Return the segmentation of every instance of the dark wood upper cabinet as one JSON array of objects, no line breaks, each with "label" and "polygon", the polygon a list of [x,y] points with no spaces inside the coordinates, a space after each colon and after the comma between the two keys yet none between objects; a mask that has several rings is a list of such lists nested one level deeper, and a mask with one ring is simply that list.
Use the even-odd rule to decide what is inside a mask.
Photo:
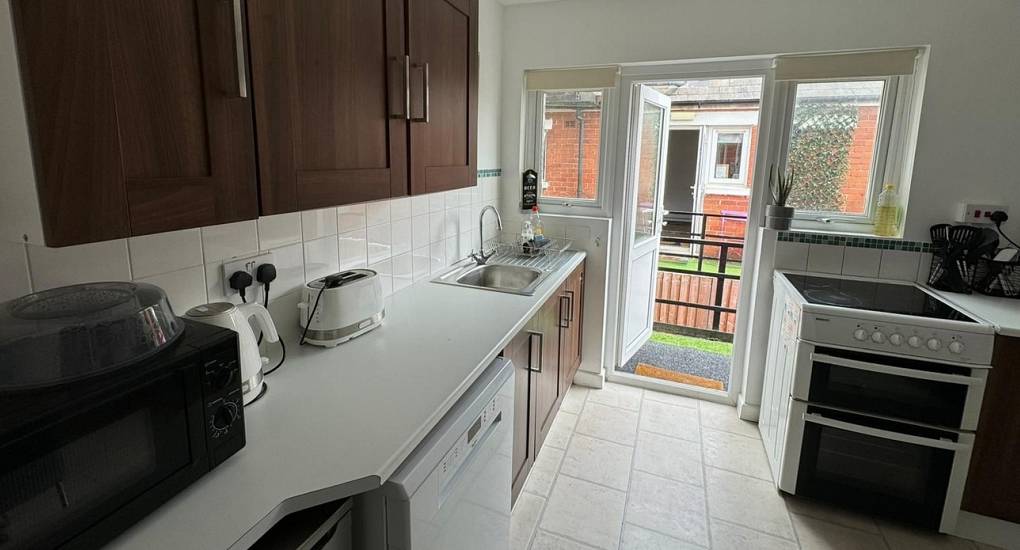
[{"label": "dark wood upper cabinet", "polygon": [[408,0],[411,105],[412,119],[410,130],[410,180],[412,194],[428,193],[476,185],[477,172],[478,0]]},{"label": "dark wood upper cabinet", "polygon": [[245,80],[243,14],[228,0],[170,0],[82,2],[75,0],[12,0],[12,12],[35,169],[39,211],[47,246],[61,246],[256,218],[258,211],[252,113]]},{"label": "dark wood upper cabinet", "polygon": [[405,71],[404,10],[402,0],[248,0],[248,19],[259,158],[262,214],[271,214],[380,199],[407,194],[407,132]]}]

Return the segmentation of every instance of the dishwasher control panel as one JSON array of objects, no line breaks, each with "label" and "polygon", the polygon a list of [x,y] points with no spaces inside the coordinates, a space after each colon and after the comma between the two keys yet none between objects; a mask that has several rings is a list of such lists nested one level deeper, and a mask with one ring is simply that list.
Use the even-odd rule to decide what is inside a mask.
[{"label": "dishwasher control panel", "polygon": [[443,459],[438,467],[440,474],[440,490],[444,492],[449,482],[455,475],[461,466],[472,453],[478,442],[488,434],[493,425],[502,420],[502,412],[499,406],[499,398],[497,394],[485,407],[468,429],[461,436]]}]

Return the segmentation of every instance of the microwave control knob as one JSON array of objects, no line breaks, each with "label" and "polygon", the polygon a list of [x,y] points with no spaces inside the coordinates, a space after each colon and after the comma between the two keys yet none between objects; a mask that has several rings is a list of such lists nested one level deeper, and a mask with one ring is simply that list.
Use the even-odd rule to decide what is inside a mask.
[{"label": "microwave control knob", "polygon": [[230,427],[238,417],[238,407],[236,403],[232,402],[226,402],[215,411],[212,421],[213,428],[218,431],[223,431]]},{"label": "microwave control knob", "polygon": [[867,339],[867,332],[862,328],[858,328],[854,331],[853,336],[857,341],[863,341]]},{"label": "microwave control knob", "polygon": [[876,331],[871,334],[871,340],[875,343],[880,344],[884,342],[886,338],[884,334],[880,331]]},{"label": "microwave control knob", "polygon": [[959,341],[952,341],[948,346],[949,351],[954,354],[959,354],[963,351],[965,347],[963,343]]},{"label": "microwave control knob", "polygon": [[897,333],[893,333],[888,337],[890,344],[895,346],[899,346],[903,344],[904,338],[901,334]]},{"label": "microwave control knob", "polygon": [[913,348],[918,348],[921,346],[922,342],[921,338],[915,335],[914,336],[910,336],[907,340],[908,345]]},{"label": "microwave control knob", "polygon": [[932,351],[938,351],[942,346],[942,341],[937,338],[930,338],[926,344],[928,349]]}]

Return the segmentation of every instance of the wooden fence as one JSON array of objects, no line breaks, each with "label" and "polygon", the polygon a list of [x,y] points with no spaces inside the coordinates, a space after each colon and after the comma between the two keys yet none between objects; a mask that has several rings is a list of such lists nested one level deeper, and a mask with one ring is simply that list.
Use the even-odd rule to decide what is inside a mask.
[{"label": "wooden fence", "polygon": [[[736,309],[740,290],[740,279],[720,279],[712,275],[704,275],[659,271],[657,275],[656,288],[655,322],[665,324],[702,330],[713,330],[713,310],[689,306],[658,303],[663,300]],[[718,331],[731,334],[735,331],[736,314],[729,312],[720,312]],[[721,301],[716,302],[717,287],[720,280],[723,284]]]}]

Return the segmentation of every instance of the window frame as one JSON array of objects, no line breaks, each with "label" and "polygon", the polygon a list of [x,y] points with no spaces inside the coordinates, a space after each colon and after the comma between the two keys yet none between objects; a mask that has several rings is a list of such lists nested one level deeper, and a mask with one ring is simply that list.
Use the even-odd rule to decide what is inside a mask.
[{"label": "window frame", "polygon": [[[731,193],[736,190],[741,194],[747,194],[748,187],[746,170],[749,164],[751,144],[751,126],[720,126],[716,125],[707,127],[711,130],[708,151],[710,164],[705,184],[707,189],[714,189],[724,193]],[[719,143],[718,138],[722,133],[742,135],[740,164],[741,174],[736,178],[718,178],[714,176]]]},{"label": "window frame", "polygon": [[776,82],[778,95],[783,97],[777,104],[782,106],[782,112],[777,114],[781,125],[778,156],[775,166],[787,167],[797,85],[805,83],[884,81],[879,111],[878,127],[872,161],[865,212],[861,214],[853,214],[824,211],[796,211],[791,229],[833,233],[872,234],[877,200],[885,181],[898,182],[898,188],[902,193],[908,186],[908,182],[902,181],[905,153],[906,130],[911,118],[914,76],[909,74],[900,76],[809,79]]},{"label": "window frame", "polygon": [[[604,176],[611,167],[607,154],[611,145],[611,138],[615,129],[615,88],[583,88],[556,89],[526,91],[525,112],[524,153],[523,157],[525,169],[531,168],[538,172],[539,181],[538,204],[541,210],[553,214],[604,215],[611,192],[606,189],[607,178]],[[595,199],[582,199],[544,196],[543,190],[545,163],[544,117],[545,109],[545,93],[564,91],[597,91],[602,93],[602,102],[600,119],[601,127],[599,149],[599,172],[596,181]]]}]

